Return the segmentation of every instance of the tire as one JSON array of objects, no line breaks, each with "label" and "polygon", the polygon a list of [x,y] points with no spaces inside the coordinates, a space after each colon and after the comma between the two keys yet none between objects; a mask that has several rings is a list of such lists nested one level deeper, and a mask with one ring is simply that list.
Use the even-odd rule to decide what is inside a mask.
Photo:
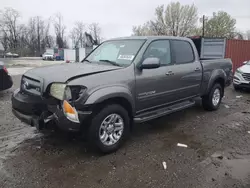
[{"label": "tire", "polygon": [[[218,109],[220,105],[222,97],[223,92],[222,88],[220,84],[217,83],[215,84],[214,85],[206,96],[202,97],[202,104],[204,109],[209,111],[213,111]],[[213,98],[215,94],[216,95],[217,94],[216,100],[215,98]],[[214,103],[213,100],[213,99],[215,99]],[[216,92],[216,94],[214,93]]]},{"label": "tire", "polygon": [[[97,150],[103,153],[110,153],[115,151],[119,149],[128,137],[130,132],[130,119],[127,111],[121,106],[117,104],[113,104],[106,106],[99,111],[90,121],[90,126],[88,130],[88,140],[91,147],[91,149]],[[107,123],[109,121],[110,121],[114,114],[116,114],[117,119],[116,120],[117,124],[123,122],[123,128],[122,133],[118,131],[114,131],[115,125],[115,124],[108,126],[101,126],[105,119]],[[114,143],[111,142],[110,134],[111,136],[112,134],[112,138],[118,138],[120,134],[121,135],[119,139],[113,139]],[[105,141],[106,139],[106,145],[102,140],[101,142],[101,137],[103,137]]]},{"label": "tire", "polygon": [[235,91],[239,91],[241,88],[237,85],[233,85],[235,90]]}]

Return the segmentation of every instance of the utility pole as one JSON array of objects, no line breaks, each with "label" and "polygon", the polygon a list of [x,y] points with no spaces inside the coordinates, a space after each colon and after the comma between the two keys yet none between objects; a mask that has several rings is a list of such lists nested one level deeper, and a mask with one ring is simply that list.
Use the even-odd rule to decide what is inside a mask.
[{"label": "utility pole", "polygon": [[202,35],[204,38],[205,34],[205,15],[203,15],[202,20],[203,25],[202,28]]}]

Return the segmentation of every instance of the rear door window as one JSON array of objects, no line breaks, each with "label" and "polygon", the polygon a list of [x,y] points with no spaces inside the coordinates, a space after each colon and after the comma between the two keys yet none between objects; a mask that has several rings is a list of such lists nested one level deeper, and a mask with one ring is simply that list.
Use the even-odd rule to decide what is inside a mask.
[{"label": "rear door window", "polygon": [[174,53],[175,61],[176,64],[182,64],[194,62],[195,59],[193,49],[191,45],[188,41],[178,40],[173,40],[171,41],[172,45],[172,48]]}]

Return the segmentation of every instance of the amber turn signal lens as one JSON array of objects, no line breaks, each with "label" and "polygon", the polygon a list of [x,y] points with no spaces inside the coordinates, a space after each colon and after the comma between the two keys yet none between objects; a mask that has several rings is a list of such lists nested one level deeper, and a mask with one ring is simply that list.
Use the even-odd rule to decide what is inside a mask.
[{"label": "amber turn signal lens", "polygon": [[62,108],[63,106],[64,113],[67,118],[73,122],[80,123],[78,117],[78,113],[76,109],[69,104],[69,101],[68,103],[65,99],[63,102]]},{"label": "amber turn signal lens", "polygon": [[64,100],[63,104],[64,112],[67,113],[71,114],[75,114],[75,111],[73,107],[65,100]]}]

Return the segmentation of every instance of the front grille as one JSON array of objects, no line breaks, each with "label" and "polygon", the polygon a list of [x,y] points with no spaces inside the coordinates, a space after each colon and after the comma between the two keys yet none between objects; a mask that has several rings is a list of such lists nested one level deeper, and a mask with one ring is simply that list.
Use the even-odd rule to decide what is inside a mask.
[{"label": "front grille", "polygon": [[250,73],[243,73],[242,75],[243,77],[246,81],[250,81]]},{"label": "front grille", "polygon": [[39,80],[25,76],[23,76],[22,79],[21,84],[21,88],[20,86],[21,91],[35,95],[41,95],[41,84]]}]

